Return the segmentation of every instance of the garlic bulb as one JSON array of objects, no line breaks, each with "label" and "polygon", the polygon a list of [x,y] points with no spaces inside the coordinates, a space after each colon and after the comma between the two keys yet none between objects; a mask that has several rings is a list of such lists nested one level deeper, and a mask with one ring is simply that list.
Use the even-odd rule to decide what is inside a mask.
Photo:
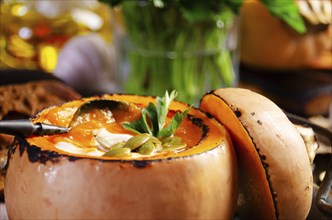
[{"label": "garlic bulb", "polygon": [[94,33],[87,35],[74,37],[66,43],[59,55],[58,63],[54,71],[54,75],[62,80],[83,95],[88,95],[97,94],[118,92],[120,88],[117,86],[115,74],[115,51],[113,45],[106,43],[100,35]]}]

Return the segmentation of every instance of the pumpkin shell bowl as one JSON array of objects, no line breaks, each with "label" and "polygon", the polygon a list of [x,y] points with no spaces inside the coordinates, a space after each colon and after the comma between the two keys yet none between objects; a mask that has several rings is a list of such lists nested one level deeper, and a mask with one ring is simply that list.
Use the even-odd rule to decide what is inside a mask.
[{"label": "pumpkin shell bowl", "polygon": [[313,184],[311,167],[305,144],[299,133],[281,109],[269,99],[259,94],[246,89],[236,88],[226,88],[214,90],[202,97],[200,105],[200,109],[212,115],[226,127],[230,134],[237,154],[237,159],[239,164],[240,190],[237,212],[241,219],[306,219],[311,207]]},{"label": "pumpkin shell bowl", "polygon": [[[142,157],[131,159],[101,157],[78,155],[61,151],[50,145],[46,137],[15,138],[13,146],[10,150],[5,185],[5,194],[7,211],[10,219],[161,219],[231,219],[234,215],[238,193],[237,163],[231,140],[225,128],[215,120],[209,117],[198,109],[192,108],[189,112],[184,127],[179,129],[185,130],[187,125],[195,126],[202,132],[195,135],[189,134],[189,139],[199,138],[199,142],[193,146],[181,152],[167,154],[166,156]],[[102,99],[118,100],[145,106],[150,102],[155,102],[155,97],[128,95],[118,95],[114,94],[82,99],[51,107],[42,111],[33,118],[33,122],[47,122],[61,126],[67,126],[74,110],[89,100]],[[170,111],[183,111],[189,107],[185,104],[173,100],[170,107]]]}]

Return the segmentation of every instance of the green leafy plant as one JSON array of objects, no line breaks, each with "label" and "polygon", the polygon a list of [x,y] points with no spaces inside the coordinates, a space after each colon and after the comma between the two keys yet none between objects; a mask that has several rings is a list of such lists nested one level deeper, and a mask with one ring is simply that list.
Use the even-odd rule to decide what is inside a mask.
[{"label": "green leafy plant", "polygon": [[[138,2],[149,2],[153,3],[155,7],[162,8],[170,4],[174,4],[179,7],[179,8],[187,19],[190,21],[200,21],[213,18],[224,6],[228,7],[237,14],[242,5],[244,0],[181,0],[135,0]],[[299,10],[294,0],[258,0],[266,7],[271,14],[279,18],[285,22],[295,30],[300,33],[306,32],[306,29],[303,20],[300,15]],[[98,1],[103,2],[113,7],[119,5],[124,2],[129,0],[100,0]]]},{"label": "green leafy plant", "polygon": [[[118,71],[125,79],[121,81],[124,92],[145,95],[163,96],[165,90],[175,90],[179,92],[178,100],[197,105],[202,94],[207,91],[218,88],[235,86],[237,82],[237,71],[238,57],[236,46],[236,39],[228,36],[234,34],[232,27],[236,13],[239,13],[244,0],[99,0],[111,6],[121,6],[128,41],[121,39],[120,43],[116,45],[119,52],[120,62],[118,62]],[[294,1],[277,0],[260,0],[270,10],[272,14],[281,18],[300,32],[306,31]]]},{"label": "green leafy plant", "polygon": [[178,100],[190,103],[198,104],[201,94],[211,89],[234,86],[236,82],[236,73],[233,67],[233,62],[231,54],[226,45],[226,40],[234,15],[230,8],[217,4],[217,1],[196,1],[172,0],[166,1],[131,0],[127,1],[115,2],[108,1],[111,6],[121,5],[122,13],[125,23],[126,34],[128,41],[122,40],[117,46],[119,53],[120,61],[118,66],[120,74],[125,76],[123,82],[123,88],[126,93],[143,94],[162,96],[166,90],[175,90],[179,92]]},{"label": "green leafy plant", "polygon": [[294,0],[289,1],[279,0],[260,0],[265,6],[269,11],[271,14],[279,18],[285,22],[291,27],[295,30],[300,33],[304,33],[306,32],[306,28],[304,24],[304,22],[301,16],[300,15],[299,9]]},{"label": "green leafy plant", "polygon": [[162,139],[171,136],[176,130],[180,125],[190,109],[190,108],[186,109],[183,113],[178,112],[174,115],[171,121],[167,127],[164,127],[166,118],[167,116],[170,103],[173,101],[178,94],[174,89],[170,94],[166,90],[165,96],[161,98],[157,96],[157,106],[150,102],[147,108],[142,108],[142,116],[138,119],[132,122],[127,122],[123,123],[123,127],[136,133],[147,133],[151,135]]}]

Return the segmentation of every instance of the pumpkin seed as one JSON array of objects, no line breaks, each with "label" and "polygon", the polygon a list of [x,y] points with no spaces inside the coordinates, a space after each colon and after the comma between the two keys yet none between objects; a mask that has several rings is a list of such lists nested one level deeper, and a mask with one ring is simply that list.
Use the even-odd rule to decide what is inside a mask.
[{"label": "pumpkin seed", "polygon": [[123,141],[118,143],[111,145],[113,146],[110,146],[109,150],[119,149],[120,148],[124,147],[124,146],[126,142]]},{"label": "pumpkin seed", "polygon": [[132,151],[128,148],[117,148],[119,149],[114,149],[110,150],[103,155],[103,156],[116,157],[123,157],[129,155],[131,152]]},{"label": "pumpkin seed", "polygon": [[99,144],[98,146],[97,144],[97,148],[100,150],[105,151],[105,152],[109,150],[111,143],[108,141],[109,140],[99,135],[98,136],[97,134],[96,139]]},{"label": "pumpkin seed", "polygon": [[165,152],[169,151],[180,150],[186,147],[186,143],[183,142],[178,144],[166,145],[168,146],[163,145],[163,149],[159,152]]},{"label": "pumpkin seed", "polygon": [[181,137],[177,136],[170,136],[166,138],[162,141],[163,148],[164,147],[171,147],[171,146],[180,144],[184,143]]},{"label": "pumpkin seed", "polygon": [[134,136],[127,141],[124,147],[129,149],[134,150],[139,147],[143,145],[146,141],[148,141],[151,136],[150,135],[146,133],[141,133],[143,134],[139,134],[135,136]]},{"label": "pumpkin seed", "polygon": [[171,142],[174,136],[168,136],[170,137],[166,137],[166,138],[162,140],[162,144],[165,144]]},{"label": "pumpkin seed", "polygon": [[149,141],[151,141],[155,144],[161,144],[162,142],[157,138],[153,136],[150,136]]},{"label": "pumpkin seed", "polygon": [[101,136],[96,136],[96,139],[99,144],[98,146],[97,144],[97,147],[99,150],[107,152],[108,151],[113,149],[117,149],[122,147],[124,146],[126,142],[124,141],[119,142],[114,144],[111,140],[110,142],[109,139],[107,139]]},{"label": "pumpkin seed", "polygon": [[157,138],[153,136],[151,136],[149,140],[150,141],[155,145],[155,149],[158,151],[162,149],[162,142]]},{"label": "pumpkin seed", "polygon": [[144,155],[149,155],[154,152],[156,148],[154,144],[151,140],[149,140],[143,144],[138,150],[138,152]]},{"label": "pumpkin seed", "polygon": [[160,151],[163,152],[175,150],[179,150],[182,149],[186,147],[186,143],[183,141],[181,137],[177,136],[170,136],[166,138],[162,141],[162,148],[164,149]]},{"label": "pumpkin seed", "polygon": [[154,143],[155,147],[156,150],[159,151],[163,149],[162,144],[160,143]]}]

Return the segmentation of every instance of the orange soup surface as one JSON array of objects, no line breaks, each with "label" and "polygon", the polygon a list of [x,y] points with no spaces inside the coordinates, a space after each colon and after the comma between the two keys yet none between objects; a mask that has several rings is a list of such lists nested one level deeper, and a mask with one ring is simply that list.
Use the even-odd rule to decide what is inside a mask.
[{"label": "orange soup surface", "polygon": [[[123,122],[131,122],[136,120],[141,117],[142,104],[135,104],[131,103],[129,109],[125,111],[121,110],[94,109],[78,117],[73,125],[69,126],[72,122],[74,113],[78,110],[77,102],[72,103],[67,103],[62,106],[50,109],[35,119],[39,122],[48,123],[60,126],[71,127],[70,131],[65,134],[28,138],[29,143],[38,146],[43,146],[43,148],[50,150],[55,149],[61,153],[65,153],[71,155],[78,155],[94,157],[101,157],[107,159],[119,158],[118,156],[113,157],[105,156],[105,154],[109,149],[104,148],[100,141],[107,140],[113,143],[122,142],[126,142],[132,137],[138,134],[123,127]],[[181,124],[172,136],[179,137],[186,146],[179,149],[163,150],[156,150],[147,155],[141,154],[137,151],[133,150],[129,155],[121,156],[120,158],[127,159],[166,157],[170,154],[175,154],[186,150],[198,145],[204,136],[202,126],[198,125],[194,120],[190,120],[189,114],[184,119]],[[164,126],[167,126],[176,112],[181,110],[169,110]],[[164,141],[159,138],[160,142]]]}]

